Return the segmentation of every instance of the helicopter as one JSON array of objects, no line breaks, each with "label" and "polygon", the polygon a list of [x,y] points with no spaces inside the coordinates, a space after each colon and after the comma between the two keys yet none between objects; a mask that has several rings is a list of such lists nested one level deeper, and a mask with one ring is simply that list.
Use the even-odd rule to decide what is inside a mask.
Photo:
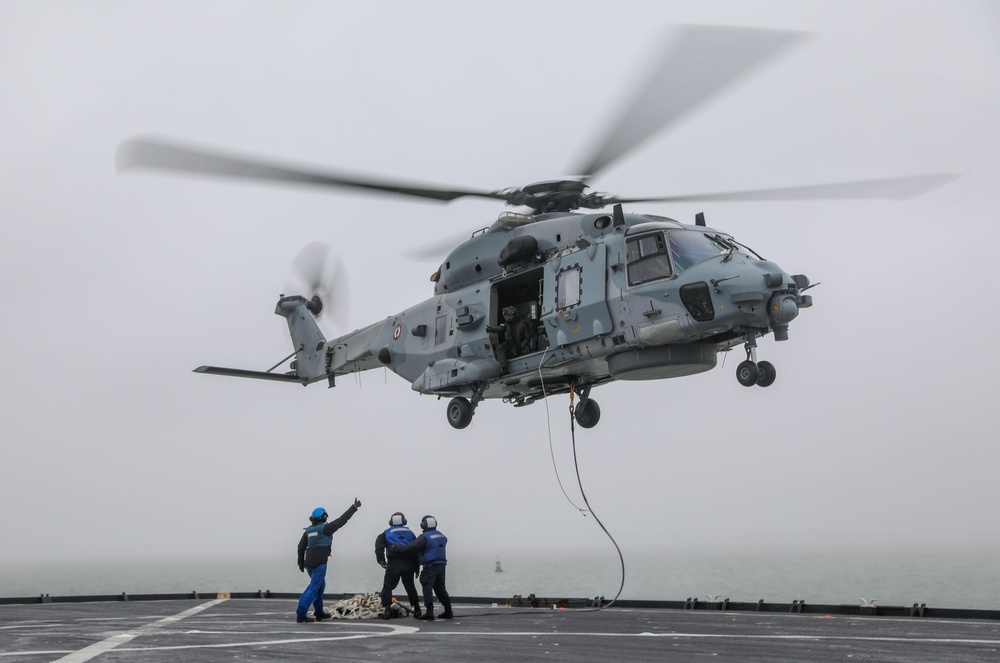
[{"label": "helicopter", "polygon": [[570,393],[580,397],[572,416],[583,429],[597,426],[602,411],[591,395],[594,388],[616,380],[658,380],[698,374],[716,368],[718,355],[742,345],[746,357],[735,370],[742,386],[767,388],[777,379],[774,364],[757,358],[758,340],[770,335],[778,342],[788,340],[790,323],[812,303],[810,278],[788,272],[726,232],[709,226],[701,212],[690,225],[659,215],[625,211],[625,205],[647,202],[769,201],[815,199],[908,199],[949,183],[957,175],[935,174],[792,187],[686,195],[627,197],[590,191],[589,180],[635,147],[800,40],[799,32],[717,26],[684,26],[660,56],[645,81],[572,177],[495,190],[430,185],[304,167],[151,136],[123,140],[116,153],[117,172],[146,169],[254,181],[359,190],[448,202],[463,197],[489,198],[526,210],[506,212],[451,250],[432,277],[433,296],[405,310],[333,339],[326,339],[316,319],[332,307],[331,258],[322,245],[309,245],[296,260],[302,291],[280,295],[274,313],[285,318],[293,346],[293,353],[266,371],[200,365],[196,373],[270,380],[307,385],[371,369],[386,368],[406,379],[417,393],[448,399],[446,421],[457,430],[468,427],[480,402],[495,398],[519,408],[553,395]]}]

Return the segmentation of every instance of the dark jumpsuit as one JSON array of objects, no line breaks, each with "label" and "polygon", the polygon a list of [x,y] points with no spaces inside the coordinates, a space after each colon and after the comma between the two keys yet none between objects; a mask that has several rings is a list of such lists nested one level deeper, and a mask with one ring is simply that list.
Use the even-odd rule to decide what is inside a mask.
[{"label": "dark jumpsuit", "polygon": [[432,613],[434,595],[439,599],[446,612],[451,612],[451,601],[445,585],[447,560],[446,555],[447,536],[435,529],[425,531],[410,544],[398,551],[403,553],[415,551],[419,553],[418,561],[423,567],[420,576],[425,605],[429,613]]},{"label": "dark jumpsuit", "polygon": [[386,548],[393,545],[405,546],[415,540],[414,533],[405,526],[389,527],[375,539],[375,555],[378,563],[388,565],[385,571],[383,585],[380,595],[383,607],[387,609],[391,604],[393,591],[401,580],[411,605],[415,608],[419,606],[419,600],[414,581],[419,568],[416,552],[404,553],[394,552]]}]

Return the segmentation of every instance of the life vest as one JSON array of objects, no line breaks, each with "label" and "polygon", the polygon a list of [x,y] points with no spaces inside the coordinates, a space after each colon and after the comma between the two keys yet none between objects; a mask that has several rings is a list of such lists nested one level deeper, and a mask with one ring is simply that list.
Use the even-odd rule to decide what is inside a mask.
[{"label": "life vest", "polygon": [[427,543],[425,548],[418,560],[421,565],[427,565],[439,563],[446,563],[446,553],[447,537],[442,533],[436,530],[428,530],[423,533]]},{"label": "life vest", "polygon": [[332,547],[332,534],[324,534],[323,530],[325,526],[325,522],[319,524],[310,526],[305,529],[307,538],[307,548]]},{"label": "life vest", "polygon": [[403,525],[396,527],[391,527],[385,530],[385,537],[386,547],[396,545],[405,546],[415,540],[415,536],[411,530]]}]

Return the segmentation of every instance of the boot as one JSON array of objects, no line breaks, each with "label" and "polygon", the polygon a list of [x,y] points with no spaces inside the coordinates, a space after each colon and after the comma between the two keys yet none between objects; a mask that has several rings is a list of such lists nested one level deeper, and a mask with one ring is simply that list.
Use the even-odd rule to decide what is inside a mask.
[{"label": "boot", "polygon": [[417,619],[425,621],[433,621],[435,618],[433,611],[433,604],[426,604],[426,612],[418,617]]},{"label": "boot", "polygon": [[453,615],[452,609],[450,605],[444,607],[444,611],[437,617],[444,619],[450,619],[454,618],[454,613]]},{"label": "boot", "polygon": [[412,611],[414,618],[420,618],[422,613],[419,605],[413,605],[412,607]]}]

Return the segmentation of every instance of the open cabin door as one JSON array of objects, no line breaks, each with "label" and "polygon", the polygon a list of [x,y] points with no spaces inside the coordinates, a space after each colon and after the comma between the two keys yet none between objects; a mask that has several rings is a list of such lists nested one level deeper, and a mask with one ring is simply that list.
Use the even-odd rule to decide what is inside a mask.
[{"label": "open cabin door", "polygon": [[551,347],[559,347],[612,332],[613,326],[607,302],[606,274],[607,270],[606,247],[602,244],[593,244],[577,251],[555,257],[544,265],[542,320]]}]

